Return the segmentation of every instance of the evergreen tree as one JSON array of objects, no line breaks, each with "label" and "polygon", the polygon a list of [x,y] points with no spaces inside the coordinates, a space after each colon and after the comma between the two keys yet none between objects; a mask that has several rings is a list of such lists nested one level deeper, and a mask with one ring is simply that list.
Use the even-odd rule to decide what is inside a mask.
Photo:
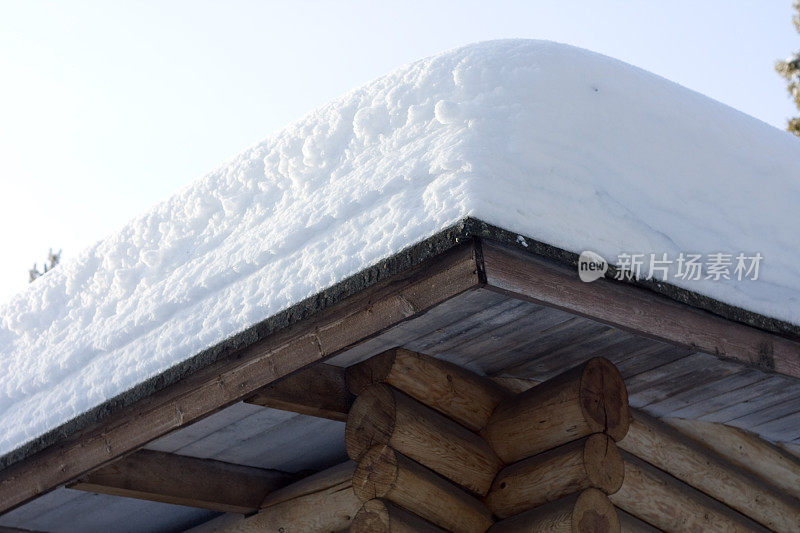
[{"label": "evergreen tree", "polygon": [[[780,61],[776,63],[776,71],[789,82],[787,88],[799,110],[800,108],[800,51],[784,61]],[[800,117],[795,117],[788,121],[787,130],[795,135],[800,136]],[[796,0],[793,6],[797,12],[793,19],[794,26],[800,33],[800,0]]]},{"label": "evergreen tree", "polygon": [[60,262],[61,250],[54,253],[51,247],[49,251],[47,261],[43,263],[43,270],[39,271],[37,264],[38,263],[34,263],[33,267],[29,271],[29,282],[32,282],[56,266]]}]

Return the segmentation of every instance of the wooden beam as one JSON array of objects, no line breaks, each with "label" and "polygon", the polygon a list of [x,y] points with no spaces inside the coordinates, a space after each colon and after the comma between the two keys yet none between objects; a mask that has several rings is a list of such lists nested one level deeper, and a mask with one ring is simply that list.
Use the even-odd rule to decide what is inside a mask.
[{"label": "wooden beam", "polygon": [[625,478],[621,489],[608,497],[613,504],[634,516],[666,532],[698,531],[717,533],[727,533],[764,532],[768,530],[723,504],[623,450],[622,455],[625,466]]},{"label": "wooden beam", "polygon": [[506,464],[518,461],[594,433],[605,432],[617,441],[627,433],[629,421],[627,392],[622,378],[617,370],[607,359],[594,358],[501,403],[492,415],[488,424],[481,433],[499,456]]},{"label": "wooden beam", "polygon": [[[633,418],[629,432],[618,444],[620,448],[627,451],[758,522],[771,530],[787,532],[800,530],[800,502],[763,481],[739,469],[726,460],[660,421],[640,411],[632,409]],[[626,467],[626,481],[629,474]],[[636,513],[626,508],[627,512]]]},{"label": "wooden beam", "polygon": [[485,500],[492,513],[502,519],[589,488],[597,488],[607,494],[616,492],[621,486],[624,476],[624,468],[620,454],[613,440],[605,434],[593,434],[508,466],[499,472]]},{"label": "wooden beam", "polygon": [[292,374],[260,389],[253,395],[244,400],[247,403],[323,418],[340,421],[345,421],[354,397],[347,390],[345,379],[345,369],[324,363],[318,363]]},{"label": "wooden beam", "polygon": [[347,531],[361,504],[353,492],[352,483],[355,464],[349,461],[303,479],[269,494],[258,513],[238,520],[220,519],[198,526],[197,532],[241,533],[274,532],[283,531],[287,533],[306,531],[321,531],[330,532]]},{"label": "wooden beam", "polygon": [[588,489],[584,491],[568,496],[498,522],[488,531],[492,533],[619,533],[620,525],[617,516],[616,510],[604,493],[596,489]]},{"label": "wooden beam", "polygon": [[800,499],[800,460],[788,454],[780,448],[754,434],[739,428],[728,426],[720,423],[676,418],[661,419],[665,423],[710,449],[741,469],[757,476],[771,485]]},{"label": "wooden beam", "polygon": [[418,516],[388,501],[380,499],[373,499],[366,502],[358,512],[350,528],[350,533],[445,533],[446,530],[440,528]]},{"label": "wooden beam", "polygon": [[459,487],[414,461],[389,447],[380,445],[371,448],[361,459],[353,477],[353,490],[362,503],[375,498],[386,499],[447,530],[468,533],[483,533],[492,523],[491,515],[487,508],[478,500]]},{"label": "wooden beam", "polygon": [[345,442],[348,456],[357,462],[374,445],[385,444],[456,483],[479,495],[485,495],[502,464],[487,443],[475,433],[392,387],[384,384],[374,384],[362,392],[355,401],[348,417],[345,432]]},{"label": "wooden beam", "polygon": [[323,360],[376,335],[396,324],[416,316],[454,296],[479,286],[474,246],[470,243],[454,249],[415,268],[387,279],[303,320],[265,336],[240,350],[151,395],[115,412],[113,416],[83,430],[31,456],[0,471],[0,514],[7,511],[82,475],[176,429],[186,426],[246,397],[266,385],[307,365]]},{"label": "wooden beam", "polygon": [[699,351],[730,358],[800,379],[800,342],[722,318],[709,312],[700,310],[645,289],[606,279],[600,279],[591,283],[581,282],[575,271],[562,265],[499,244],[484,242],[482,248],[487,285],[490,289],[521,299],[566,310],[628,331]]},{"label": "wooden beam", "polygon": [[68,486],[68,488],[98,493],[208,509],[224,512],[247,514],[256,511],[267,494],[291,481],[291,476],[283,472],[243,466],[213,460],[196,458],[148,450],[140,450],[113,463],[91,472]]},{"label": "wooden beam", "polygon": [[505,390],[490,380],[449,362],[400,348],[395,348],[355,365],[347,369],[347,384],[351,393],[358,395],[371,385],[377,383],[386,383],[423,403],[473,431],[478,431],[484,427],[498,403],[510,396]]}]

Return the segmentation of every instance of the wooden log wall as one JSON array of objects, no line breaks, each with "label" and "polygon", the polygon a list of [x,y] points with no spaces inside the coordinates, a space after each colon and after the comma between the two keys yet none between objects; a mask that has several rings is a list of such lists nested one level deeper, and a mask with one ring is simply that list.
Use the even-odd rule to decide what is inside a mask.
[{"label": "wooden log wall", "polygon": [[517,393],[504,389],[493,381],[446,362],[398,348],[351,367],[347,372],[348,390],[357,397],[348,415],[345,435],[348,455],[359,464],[353,478],[353,490],[363,505],[352,527],[356,531],[406,531],[414,523],[449,531],[468,532],[503,531],[511,527],[537,531],[620,531],[616,511],[607,496],[620,488],[624,477],[623,463],[614,441],[625,436],[629,424],[627,394],[617,370],[605,359],[594,359],[530,390]]},{"label": "wooden log wall", "polygon": [[[264,501],[260,512],[226,531],[254,531],[279,526],[287,533],[313,525],[314,530],[366,532],[473,532],[562,531],[566,532],[669,531],[800,531],[800,501],[763,478],[763,472],[795,474],[791,463],[778,461],[776,467],[743,468],[742,454],[718,442],[705,446],[678,431],[679,423],[667,425],[628,407],[626,387],[616,368],[607,359],[595,358],[531,388],[502,389],[498,383],[441,360],[397,348],[346,369],[346,392],[356,397],[347,416],[345,435],[347,455],[354,461],[272,493]],[[762,448],[751,445],[750,456]],[[781,453],[770,447],[770,456]]]}]

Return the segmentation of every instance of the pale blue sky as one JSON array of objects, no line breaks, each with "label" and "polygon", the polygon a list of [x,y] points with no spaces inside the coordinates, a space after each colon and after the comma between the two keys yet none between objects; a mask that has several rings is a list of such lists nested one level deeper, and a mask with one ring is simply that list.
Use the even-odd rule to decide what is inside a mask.
[{"label": "pale blue sky", "polygon": [[800,47],[800,38],[791,25],[791,0],[713,1],[674,1],[384,2],[112,1],[80,2],[0,1],[0,302],[27,285],[27,268],[43,260],[49,247],[61,247],[68,258],[241,150],[330,99],[407,62],[473,41],[514,37],[550,39],[594,50],[645,68],[781,128],[794,110],[782,80],[773,72],[773,62]]}]

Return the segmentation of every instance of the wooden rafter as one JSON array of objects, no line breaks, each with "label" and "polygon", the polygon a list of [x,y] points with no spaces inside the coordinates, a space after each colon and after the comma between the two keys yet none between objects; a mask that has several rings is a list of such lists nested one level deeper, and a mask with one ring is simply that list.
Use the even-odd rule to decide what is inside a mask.
[{"label": "wooden rafter", "polygon": [[486,242],[482,247],[487,287],[510,296],[557,308],[593,319],[622,329],[681,346],[737,360],[800,379],[800,343],[765,331],[724,319],[709,312],[699,310],[644,289],[604,279],[589,283],[581,282],[575,272],[561,265],[500,245]]},{"label": "wooden rafter", "polygon": [[114,418],[83,430],[68,438],[0,471],[0,513],[5,512],[59,486],[77,479],[87,472],[126,454],[174,430],[185,426],[249,396],[262,387],[307,365],[323,360],[376,335],[395,324],[414,317],[462,292],[479,286],[474,246],[465,245],[431,260],[422,266],[381,282],[295,325],[276,332],[228,357],[115,413]]},{"label": "wooden rafter", "polygon": [[345,421],[354,397],[347,391],[344,369],[323,363],[319,363],[294,373],[259,390],[253,395],[243,401],[247,403],[323,418],[340,421]]},{"label": "wooden rafter", "polygon": [[202,508],[225,512],[245,514],[256,511],[268,493],[287,484],[292,477],[283,472],[243,466],[213,460],[196,458],[149,450],[141,450],[92,472],[69,485],[69,488],[93,492]]}]

